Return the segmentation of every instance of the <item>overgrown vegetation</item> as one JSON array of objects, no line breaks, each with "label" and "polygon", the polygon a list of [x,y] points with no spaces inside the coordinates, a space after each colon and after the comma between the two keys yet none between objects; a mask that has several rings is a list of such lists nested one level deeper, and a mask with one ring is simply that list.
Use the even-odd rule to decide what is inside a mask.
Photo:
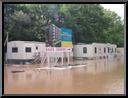
[{"label": "overgrown vegetation", "polygon": [[[9,41],[15,40],[34,41],[45,41],[45,32],[44,28],[48,23],[50,19],[53,24],[54,24],[60,27],[64,27],[69,28],[73,30],[73,43],[90,43],[94,42],[109,43],[113,43],[118,45],[119,46],[123,46],[124,44],[124,26],[123,22],[119,16],[116,13],[109,10],[104,9],[100,4],[61,4],[57,5],[57,9],[52,14],[52,7],[50,7],[54,5],[48,4],[4,4],[4,33],[9,32]],[[59,16],[59,20],[55,21],[53,14],[56,14]]]}]

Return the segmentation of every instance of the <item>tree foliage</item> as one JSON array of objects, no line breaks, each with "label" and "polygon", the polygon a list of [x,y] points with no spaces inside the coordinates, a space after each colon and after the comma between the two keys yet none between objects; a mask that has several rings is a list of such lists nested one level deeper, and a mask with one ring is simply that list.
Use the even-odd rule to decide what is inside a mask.
[{"label": "tree foliage", "polygon": [[[9,32],[9,41],[16,40],[38,41],[45,41],[45,28],[50,20],[52,21],[51,22],[59,27],[65,27],[69,28],[73,30],[73,43],[90,43],[94,42],[107,43],[113,43],[118,45],[119,46],[123,46],[124,39],[123,35],[124,35],[123,27],[123,23],[121,19],[116,13],[109,10],[104,9],[100,4],[58,4],[56,9],[53,14],[52,7],[50,7],[54,5],[48,4],[4,4],[4,33]],[[55,21],[55,18],[53,17],[55,13],[58,15],[59,19],[58,21]]]}]

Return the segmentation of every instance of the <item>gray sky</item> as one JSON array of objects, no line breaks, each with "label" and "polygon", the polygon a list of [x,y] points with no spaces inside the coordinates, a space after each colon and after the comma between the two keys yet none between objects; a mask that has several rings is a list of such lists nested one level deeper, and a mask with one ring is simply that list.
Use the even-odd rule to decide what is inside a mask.
[{"label": "gray sky", "polygon": [[100,4],[106,9],[110,9],[111,11],[115,11],[122,19],[123,21],[124,17],[124,4]]}]

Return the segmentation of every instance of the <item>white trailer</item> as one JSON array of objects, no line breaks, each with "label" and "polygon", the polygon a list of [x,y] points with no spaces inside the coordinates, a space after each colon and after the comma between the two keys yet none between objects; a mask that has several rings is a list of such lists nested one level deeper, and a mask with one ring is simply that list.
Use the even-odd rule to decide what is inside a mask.
[{"label": "white trailer", "polygon": [[73,57],[76,58],[92,58],[93,56],[93,50],[92,45],[88,44],[76,44],[78,45],[74,45],[73,48]]},{"label": "white trailer", "polygon": [[117,48],[117,54],[118,58],[124,58],[124,47],[121,47]]},{"label": "white trailer", "polygon": [[99,58],[105,58],[114,57],[116,53],[116,51],[115,51],[117,46],[116,45],[107,43],[108,44],[104,43],[94,43],[90,44],[77,44],[73,46],[73,54],[74,58],[86,58],[90,59]]},{"label": "white trailer", "polygon": [[113,44],[109,44],[108,42],[107,46],[108,50],[107,55],[107,57],[111,59],[112,58],[116,57],[117,55],[117,45]]},{"label": "white trailer", "polygon": [[40,42],[28,41],[10,41],[12,42],[8,42],[7,47],[7,55],[6,57],[8,62],[20,62],[20,61],[22,62],[29,61],[33,60],[35,55],[37,54],[44,55],[42,54],[46,51],[45,44],[44,42]]}]

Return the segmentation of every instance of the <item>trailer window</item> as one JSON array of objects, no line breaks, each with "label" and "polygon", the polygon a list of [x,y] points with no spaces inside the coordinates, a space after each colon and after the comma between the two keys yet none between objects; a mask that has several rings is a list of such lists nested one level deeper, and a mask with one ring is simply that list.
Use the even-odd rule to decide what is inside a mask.
[{"label": "trailer window", "polygon": [[97,53],[97,48],[95,46],[95,53]]},{"label": "trailer window", "polygon": [[109,52],[109,46],[108,48],[108,54]]},{"label": "trailer window", "polygon": [[116,47],[115,49],[115,54],[116,52]]},{"label": "trailer window", "polygon": [[87,53],[87,48],[85,47],[83,47],[83,53]]},{"label": "trailer window", "polygon": [[101,48],[99,48],[100,53],[99,51],[100,54],[101,52]]},{"label": "trailer window", "polygon": [[17,47],[13,47],[12,49],[12,53],[17,53],[18,52],[18,48]]},{"label": "trailer window", "polygon": [[106,53],[106,48],[104,48],[104,53]]},{"label": "trailer window", "polygon": [[113,49],[112,47],[111,53],[113,53]]},{"label": "trailer window", "polygon": [[36,47],[36,50],[38,50],[38,47]]},{"label": "trailer window", "polygon": [[31,47],[26,47],[25,51],[26,49],[26,52],[31,52]]}]

